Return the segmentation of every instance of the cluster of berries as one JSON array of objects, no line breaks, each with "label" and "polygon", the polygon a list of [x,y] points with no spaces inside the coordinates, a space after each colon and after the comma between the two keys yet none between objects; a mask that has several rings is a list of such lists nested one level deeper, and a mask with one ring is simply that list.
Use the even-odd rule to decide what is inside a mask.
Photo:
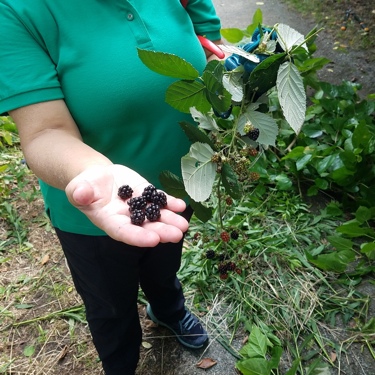
[{"label": "cluster of berries", "polygon": [[147,186],[144,190],[141,196],[136,197],[132,197],[133,192],[132,188],[128,185],[122,185],[118,190],[118,196],[122,199],[128,199],[127,203],[129,207],[131,223],[135,225],[142,225],[146,218],[152,222],[159,220],[161,216],[160,209],[167,205],[167,198],[165,193],[159,191],[152,185]]},{"label": "cluster of berries", "polygon": [[218,264],[218,270],[220,277],[220,279],[225,280],[227,279],[229,275],[228,272],[233,271],[231,272],[235,272],[240,275],[242,274],[242,270],[238,267],[237,267],[235,263],[231,261],[227,262],[222,262]]},{"label": "cluster of berries", "polygon": [[229,233],[225,231],[221,232],[220,237],[223,242],[228,242],[231,240],[229,239],[237,240],[239,237],[239,232],[237,230],[233,230],[229,235]]}]

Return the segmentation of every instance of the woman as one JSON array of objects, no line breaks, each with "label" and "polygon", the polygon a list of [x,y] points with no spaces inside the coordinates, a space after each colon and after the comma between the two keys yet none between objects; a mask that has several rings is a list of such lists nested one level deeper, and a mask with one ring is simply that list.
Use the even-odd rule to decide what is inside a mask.
[{"label": "woman", "polygon": [[196,36],[203,35],[214,41],[220,41],[220,22],[210,0],[190,0],[186,9],[176,0],[153,1],[77,0],[0,0],[0,22],[3,34],[0,40],[0,113],[8,111],[17,124],[24,154],[29,166],[39,178],[47,212],[55,228],[68,262],[75,285],[83,300],[92,337],[107,375],[134,374],[138,362],[141,331],[137,310],[138,287],[141,286],[149,302],[147,312],[154,321],[171,329],[182,344],[191,348],[200,348],[207,342],[207,334],[197,318],[185,308],[183,292],[176,276],[180,263],[183,236],[188,228],[189,213],[183,201],[170,196],[157,221],[146,220],[142,225],[131,224],[128,200],[117,196],[120,186],[128,185],[133,192],[133,197],[138,196],[151,184],[159,188],[158,175],[164,169],[180,174],[180,157],[187,153],[189,145],[177,122],[190,120],[164,103],[165,90],[172,80],[154,73],[144,66],[137,55],[137,48],[167,52],[183,57],[201,70],[205,67],[207,57]]}]

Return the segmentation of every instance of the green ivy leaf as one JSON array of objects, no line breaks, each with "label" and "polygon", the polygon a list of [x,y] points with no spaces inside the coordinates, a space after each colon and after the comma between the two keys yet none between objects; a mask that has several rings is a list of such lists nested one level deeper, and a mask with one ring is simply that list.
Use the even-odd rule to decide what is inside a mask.
[{"label": "green ivy leaf", "polygon": [[241,192],[240,185],[238,181],[236,173],[233,170],[229,164],[225,163],[222,168],[222,179],[223,185],[228,195],[230,195],[233,199],[237,199],[241,198]]},{"label": "green ivy leaf", "polygon": [[206,91],[205,87],[202,83],[195,81],[178,81],[169,86],[166,93],[166,102],[174,108],[184,113],[190,113],[190,108],[194,107],[198,110],[202,112],[207,112],[211,109],[211,105],[206,97]]},{"label": "green ivy leaf", "polygon": [[160,183],[161,183],[165,192],[177,198],[179,198],[183,199],[187,197],[187,192],[186,192],[182,178],[181,178],[169,171],[162,171],[159,176]]},{"label": "green ivy leaf", "polygon": [[166,53],[147,50],[138,48],[138,55],[143,63],[150,69],[155,72],[163,75],[175,78],[186,80],[196,80],[199,76],[199,72],[194,68],[192,64],[181,58],[173,54]]},{"label": "green ivy leaf", "polygon": [[190,197],[197,202],[205,201],[211,195],[212,189],[216,175],[216,165],[210,161],[214,152],[210,146],[204,143],[194,143],[191,147],[188,155],[184,156],[181,161],[182,172],[185,188]]},{"label": "green ivy leaf", "polygon": [[294,64],[290,62],[286,62],[281,65],[278,72],[276,85],[277,85],[279,99],[285,118],[293,130],[298,134],[305,120],[306,106],[306,94],[302,78]]}]

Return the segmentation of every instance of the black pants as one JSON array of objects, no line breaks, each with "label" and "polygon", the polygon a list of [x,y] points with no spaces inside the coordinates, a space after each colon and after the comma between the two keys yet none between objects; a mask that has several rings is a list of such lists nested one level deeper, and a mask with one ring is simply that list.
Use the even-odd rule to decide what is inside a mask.
[{"label": "black pants", "polygon": [[181,286],[176,276],[180,263],[182,247],[182,241],[177,244],[160,244],[154,248],[142,248],[130,246],[112,239],[106,236],[90,236],[68,233],[55,229],[68,262],[76,289],[81,296],[85,305],[87,318],[93,341],[103,365],[106,375],[134,375],[139,358],[139,351],[142,334],[138,315],[137,304],[138,289],[140,285],[152,307],[153,311],[158,318],[167,322],[181,320],[184,314],[184,298]]}]

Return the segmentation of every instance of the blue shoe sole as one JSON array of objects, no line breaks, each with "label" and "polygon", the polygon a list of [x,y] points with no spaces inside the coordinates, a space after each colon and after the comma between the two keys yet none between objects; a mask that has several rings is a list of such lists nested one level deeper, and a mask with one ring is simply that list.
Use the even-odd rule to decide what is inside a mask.
[{"label": "blue shoe sole", "polygon": [[206,339],[203,343],[198,345],[194,345],[190,344],[183,340],[183,336],[181,336],[171,327],[168,324],[164,323],[156,318],[151,309],[151,307],[148,303],[146,310],[147,314],[151,320],[155,323],[159,325],[167,328],[171,331],[173,332],[179,342],[186,347],[193,349],[199,349],[203,347],[204,347],[208,340],[208,336]]}]

